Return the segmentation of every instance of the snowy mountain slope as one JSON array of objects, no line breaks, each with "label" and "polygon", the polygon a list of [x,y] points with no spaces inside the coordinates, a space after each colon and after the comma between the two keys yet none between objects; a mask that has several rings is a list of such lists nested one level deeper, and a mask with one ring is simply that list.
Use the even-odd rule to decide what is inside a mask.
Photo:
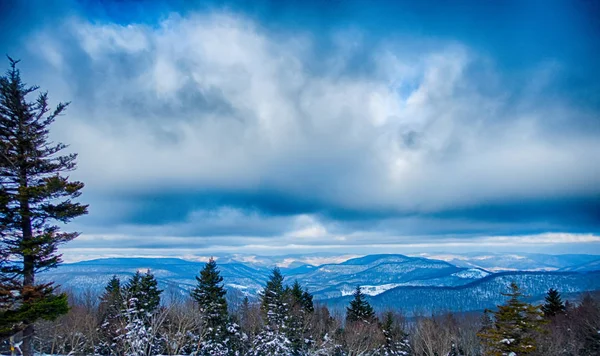
[{"label": "snowy mountain slope", "polygon": [[[230,296],[240,297],[245,296],[256,297],[264,285],[273,266],[286,259],[288,267],[281,267],[287,283],[292,283],[296,279],[313,293],[316,299],[338,298],[352,293],[358,284],[366,294],[375,297],[381,297],[400,288],[417,287],[421,288],[448,287],[460,287],[501,275],[478,267],[460,267],[445,261],[394,254],[396,255],[372,255],[349,259],[344,257],[340,263],[332,263],[316,266],[288,260],[292,257],[270,257],[266,260],[256,256],[218,258],[219,267]],[[195,277],[204,265],[204,261],[191,261],[172,258],[109,258],[62,265],[58,268],[41,275],[42,280],[54,280],[65,289],[81,292],[88,290],[97,294],[101,293],[104,287],[113,274],[125,281],[138,270],[143,271],[151,270],[156,276],[162,289],[166,289],[165,295],[186,295],[196,282]],[[531,258],[547,263],[560,263],[590,261],[587,255],[545,256]],[[577,264],[567,267],[577,271],[586,271],[599,268],[596,260],[582,264]],[[501,261],[515,260],[515,256],[494,255],[494,265]],[[464,257],[476,261],[491,261],[478,255]],[[582,290],[580,286],[573,291]],[[244,259],[251,262],[239,262]],[[328,259],[336,257],[324,256]]]},{"label": "snowy mountain slope", "polygon": [[492,272],[507,271],[550,271],[565,270],[570,267],[584,264],[600,259],[598,255],[567,254],[563,255],[553,255],[529,253],[522,253],[506,254],[483,252],[474,252],[472,253],[456,254],[438,253],[419,254],[418,256],[434,259],[443,260],[459,267],[469,267],[482,268]]},{"label": "snowy mountain slope", "polygon": [[[389,308],[399,308],[409,315],[421,312],[466,311],[482,310],[486,308],[493,308],[497,305],[503,303],[507,298],[500,293],[506,292],[510,283],[514,281],[522,288],[532,301],[541,301],[549,288],[555,288],[565,295],[576,295],[582,292],[600,290],[600,271],[586,273],[550,272],[504,272],[491,275],[465,285],[454,287],[420,287],[400,286],[368,298],[375,308],[382,310]],[[352,297],[347,296],[325,300],[328,305],[340,309],[346,305]]]},{"label": "snowy mountain slope", "polygon": [[[187,292],[196,284],[195,277],[204,266],[204,262],[197,262],[171,258],[109,258],[62,265],[58,268],[41,274],[40,279],[45,280],[54,280],[65,290],[81,291],[88,290],[97,294],[101,293],[109,279],[114,275],[125,281],[138,271],[144,272],[150,270],[156,277],[161,288],[166,290],[173,289],[182,294]],[[261,269],[254,268],[240,263],[228,263],[219,265],[226,286],[230,289],[242,289],[245,294],[256,295],[262,289],[267,278],[269,270],[265,268]]]},{"label": "snowy mountain slope", "polygon": [[593,271],[600,270],[600,259],[574,266],[571,266],[561,269],[561,271],[577,271],[575,272]]},{"label": "snowy mountain slope", "polygon": [[289,275],[289,279],[297,279],[311,290],[317,298],[328,298],[341,296],[354,290],[357,285],[364,286],[365,291],[372,295],[378,294],[388,289],[398,286],[411,286],[426,285],[451,286],[465,284],[489,274],[486,271],[462,268],[452,265],[447,262],[400,255],[373,255],[354,259],[335,265],[328,264],[312,269],[308,269],[308,273],[296,273]]},{"label": "snowy mountain slope", "polygon": [[[456,267],[446,262],[398,255],[375,255],[350,260],[337,264],[327,264],[319,266],[303,265],[289,269],[283,268],[282,272],[290,284],[296,279],[305,286],[318,297],[335,297],[354,289],[356,285],[366,285],[371,294],[376,294],[393,287],[403,285],[428,285],[451,286],[464,284],[482,277],[488,272]],[[124,281],[139,270],[143,271],[152,270],[163,288],[179,289],[183,293],[193,287],[196,275],[203,266],[205,262],[174,259],[116,258],[80,262],[72,264],[64,264],[57,269],[44,274],[42,278],[55,280],[66,289],[80,290],[89,289],[98,294],[112,275],[116,275]],[[270,272],[270,268],[240,262],[230,259],[218,264],[225,283],[229,289],[236,289],[250,296],[257,295],[263,286]]]}]

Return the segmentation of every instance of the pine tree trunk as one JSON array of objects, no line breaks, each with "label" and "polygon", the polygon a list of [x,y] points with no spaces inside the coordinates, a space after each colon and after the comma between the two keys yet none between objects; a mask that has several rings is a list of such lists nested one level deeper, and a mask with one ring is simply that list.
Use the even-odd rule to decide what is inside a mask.
[{"label": "pine tree trunk", "polygon": [[[27,174],[24,168],[22,168],[20,173],[20,196],[21,194],[20,201],[22,225],[22,238],[25,246],[33,238],[32,231],[29,202],[27,194],[25,193],[27,186]],[[27,245],[24,251],[28,251],[23,254],[23,290],[33,288],[35,280],[34,279],[34,257],[29,250],[31,249]],[[33,356],[33,351],[32,344],[34,332],[34,324],[28,324],[23,331],[23,341],[22,348],[23,356]]]},{"label": "pine tree trunk", "polygon": [[33,349],[32,344],[34,332],[34,325],[32,324],[28,324],[23,331],[23,342],[21,347],[22,355],[25,356],[33,356]]}]

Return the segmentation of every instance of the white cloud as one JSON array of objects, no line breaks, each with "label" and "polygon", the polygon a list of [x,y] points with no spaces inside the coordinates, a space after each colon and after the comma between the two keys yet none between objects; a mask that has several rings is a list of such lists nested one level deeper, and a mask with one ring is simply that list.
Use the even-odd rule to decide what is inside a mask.
[{"label": "white cloud", "polygon": [[[448,43],[426,48],[409,46],[411,53],[402,52],[402,44],[374,44],[365,60],[371,69],[356,74],[347,60],[356,51],[366,51],[364,41],[354,33],[337,33],[331,43],[335,50],[330,58],[322,58],[308,35],[276,35],[247,19],[224,13],[208,15],[172,16],[158,26],[89,23],[81,19],[69,19],[63,27],[45,30],[32,38],[31,52],[41,57],[37,70],[53,99],[73,100],[66,116],[58,121],[53,135],[79,152],[79,170],[72,175],[86,182],[88,196],[112,198],[120,194],[180,191],[221,191],[251,195],[266,190],[327,208],[366,211],[394,210],[411,213],[425,213],[530,198],[586,197],[600,193],[600,166],[593,164],[600,152],[600,142],[593,134],[572,129],[572,123],[590,115],[559,100],[544,100],[544,87],[552,84],[552,66],[543,63],[541,72],[527,81],[536,84],[521,97],[515,97],[499,73],[477,54],[460,44]],[[185,231],[233,226],[240,221],[259,229],[273,222],[283,244],[293,238],[311,241],[325,238],[349,244],[360,240],[359,233],[339,235],[334,224],[307,214],[278,218],[221,206],[216,212],[190,211],[176,225]],[[116,203],[90,211],[94,214],[121,214],[137,208]],[[170,236],[168,229],[128,226],[131,234]],[[473,65],[485,68],[474,72]]]}]

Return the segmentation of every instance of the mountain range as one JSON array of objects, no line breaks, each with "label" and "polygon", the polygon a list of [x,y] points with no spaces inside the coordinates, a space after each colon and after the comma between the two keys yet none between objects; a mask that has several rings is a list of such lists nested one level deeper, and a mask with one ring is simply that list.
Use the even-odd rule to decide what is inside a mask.
[{"label": "mountain range", "polygon": [[[279,266],[288,284],[297,280],[311,292],[317,301],[336,307],[346,306],[357,284],[377,309],[399,308],[410,314],[417,311],[428,312],[447,310],[456,311],[480,310],[496,306],[505,299],[500,293],[505,292],[511,281],[516,281],[533,300],[540,300],[549,288],[555,288],[566,295],[575,296],[583,292],[600,290],[600,255],[498,254],[482,253],[463,254],[437,254],[410,256],[395,254],[386,254],[362,256],[326,254],[271,256],[239,255],[224,255],[216,258],[232,303],[237,303],[244,295],[254,300],[262,289],[273,267]],[[56,281],[63,289],[79,292],[87,291],[99,295],[108,281],[114,274],[124,281],[137,271],[152,271],[157,279],[166,299],[184,296],[196,284],[195,277],[204,265],[206,258],[200,257],[195,261],[172,258],[108,258],[65,264],[41,275],[42,280]]]}]

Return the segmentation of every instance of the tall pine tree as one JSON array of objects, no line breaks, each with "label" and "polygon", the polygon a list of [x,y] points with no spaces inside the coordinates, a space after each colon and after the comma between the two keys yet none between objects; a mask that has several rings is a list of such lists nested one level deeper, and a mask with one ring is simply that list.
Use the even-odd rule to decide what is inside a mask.
[{"label": "tall pine tree", "polygon": [[226,292],[222,284],[223,280],[217,267],[215,260],[212,257],[196,278],[197,282],[197,286],[192,290],[191,295],[193,299],[197,302],[201,315],[204,338],[203,347],[200,353],[207,354],[216,354],[213,349],[217,347],[221,350],[228,349],[226,343],[228,336],[228,332],[227,328],[229,320],[227,303],[225,298]]},{"label": "tall pine tree", "polygon": [[120,334],[121,322],[121,314],[124,304],[120,281],[115,274],[105,287],[105,291],[100,298],[100,302],[98,310],[99,314],[100,325],[98,329],[100,339],[96,347],[96,353],[103,355],[109,355],[117,353],[117,346],[116,341]]},{"label": "tall pine tree", "polygon": [[566,311],[566,308],[558,291],[552,288],[550,288],[545,298],[545,302],[542,306],[541,309],[544,314],[546,318],[551,318]]},{"label": "tall pine tree", "polygon": [[66,294],[57,295],[51,283],[36,283],[36,276],[39,272],[56,267],[62,260],[57,250],[58,246],[77,237],[77,232],[61,232],[57,223],[66,223],[79,216],[87,213],[87,206],[74,201],[80,194],[84,184],[77,181],[70,181],[66,173],[75,169],[77,155],[73,153],[60,155],[67,146],[61,143],[54,143],[49,140],[49,128],[56,118],[64,112],[69,103],[59,103],[53,111],[49,106],[47,92],[40,93],[35,100],[29,102],[28,97],[38,91],[38,86],[27,86],[22,80],[15,60],[9,58],[10,68],[0,80],[0,218],[1,235],[0,254],[7,258],[1,267],[2,279],[6,279],[11,289],[10,296],[19,300],[8,309],[0,312],[0,331],[23,329],[23,343],[22,350],[25,355],[33,354],[31,343],[34,332],[34,322],[39,319],[53,319],[69,310]]},{"label": "tall pine tree", "polygon": [[278,329],[285,328],[285,322],[288,316],[289,309],[289,305],[286,299],[285,290],[283,283],[283,276],[278,267],[274,268],[262,294],[261,309],[265,317],[267,325]]},{"label": "tall pine tree", "polygon": [[287,336],[288,332],[289,304],[287,296],[289,292],[283,285],[283,277],[279,269],[275,267],[262,293],[261,308],[265,323],[265,327],[254,339],[250,354],[256,356],[266,356],[289,355],[292,353],[292,344]]},{"label": "tall pine tree", "polygon": [[492,356],[503,356],[513,353],[517,355],[525,355],[534,353],[537,347],[536,342],[537,333],[539,333],[543,324],[542,313],[539,308],[523,301],[524,296],[517,284],[513,282],[510,286],[510,292],[502,295],[509,297],[508,301],[503,305],[498,306],[498,310],[493,312],[494,318],[493,323],[483,328],[478,335],[482,341],[486,354]]},{"label": "tall pine tree", "polygon": [[370,304],[366,300],[361,290],[360,286],[357,286],[355,291],[353,295],[354,299],[350,303],[349,307],[347,307],[347,313],[346,318],[347,322],[363,322],[370,323],[374,321],[375,317],[374,311]]},{"label": "tall pine tree", "polygon": [[295,355],[300,355],[311,346],[312,341],[308,331],[308,321],[310,314],[314,312],[313,297],[308,291],[302,289],[297,279],[288,291],[290,310],[288,321],[287,335],[291,342],[292,348],[292,353]]}]

